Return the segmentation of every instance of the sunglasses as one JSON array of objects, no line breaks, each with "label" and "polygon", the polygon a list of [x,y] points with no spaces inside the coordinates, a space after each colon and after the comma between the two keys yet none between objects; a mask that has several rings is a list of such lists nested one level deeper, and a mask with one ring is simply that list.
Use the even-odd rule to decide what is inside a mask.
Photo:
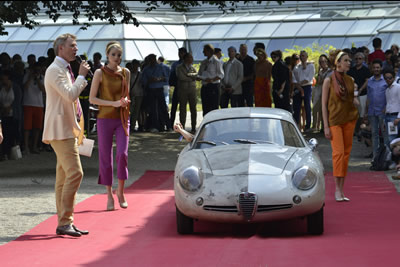
[{"label": "sunglasses", "polygon": [[394,78],[391,76],[389,77],[385,76],[384,79],[387,80],[392,80]]}]

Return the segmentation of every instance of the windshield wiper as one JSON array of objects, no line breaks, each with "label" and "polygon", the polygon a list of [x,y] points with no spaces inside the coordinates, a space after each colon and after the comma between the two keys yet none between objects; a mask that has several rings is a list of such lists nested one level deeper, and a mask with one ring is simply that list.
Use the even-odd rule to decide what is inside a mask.
[{"label": "windshield wiper", "polygon": [[261,140],[255,140],[258,142],[263,143],[274,144],[272,145],[282,146],[276,143],[271,141]]},{"label": "windshield wiper", "polygon": [[252,140],[246,139],[234,139],[233,141],[235,142],[247,144],[256,144],[258,143]]},{"label": "windshield wiper", "polygon": [[203,140],[196,142],[199,143],[203,143],[211,145],[216,146],[216,143],[211,141]]}]

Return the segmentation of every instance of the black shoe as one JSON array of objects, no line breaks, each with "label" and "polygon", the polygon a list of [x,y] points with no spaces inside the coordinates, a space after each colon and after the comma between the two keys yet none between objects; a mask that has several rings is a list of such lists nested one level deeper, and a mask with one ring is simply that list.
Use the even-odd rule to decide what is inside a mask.
[{"label": "black shoe", "polygon": [[364,158],[373,158],[373,153],[371,152],[370,154],[365,156]]},{"label": "black shoe", "polygon": [[72,225],[72,226],[74,230],[82,235],[88,235],[89,233],[90,232],[86,230],[82,230],[78,229],[75,225]]},{"label": "black shoe", "polygon": [[71,226],[73,225],[65,225],[56,228],[56,234],[59,235],[67,235],[75,237],[80,237],[81,235],[82,234],[74,230],[75,229]]}]

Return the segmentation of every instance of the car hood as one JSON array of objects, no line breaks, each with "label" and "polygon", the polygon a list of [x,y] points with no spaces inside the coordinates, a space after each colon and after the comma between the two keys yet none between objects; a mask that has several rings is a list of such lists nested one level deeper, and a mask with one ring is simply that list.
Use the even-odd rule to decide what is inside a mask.
[{"label": "car hood", "polygon": [[275,145],[265,144],[260,145],[237,145],[221,146],[210,149],[204,149],[203,152],[214,175],[255,175],[259,174],[278,175],[282,173],[288,161],[297,150],[296,148],[290,147],[283,147]]}]

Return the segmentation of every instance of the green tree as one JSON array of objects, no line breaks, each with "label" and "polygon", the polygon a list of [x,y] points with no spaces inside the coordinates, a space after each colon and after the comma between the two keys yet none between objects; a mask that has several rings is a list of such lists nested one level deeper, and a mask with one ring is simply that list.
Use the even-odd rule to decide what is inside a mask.
[{"label": "green tree", "polygon": [[292,56],[295,53],[299,55],[302,50],[306,51],[308,55],[308,60],[312,62],[314,62],[316,73],[318,72],[319,68],[319,57],[323,54],[327,55],[329,58],[329,52],[337,49],[331,45],[324,45],[320,46],[318,43],[313,43],[311,47],[307,47],[295,46],[291,49],[284,49],[286,50],[282,52],[283,56],[283,59],[288,56]]},{"label": "green tree", "polygon": [[[86,17],[90,21],[97,19],[107,21],[111,24],[114,25],[120,17],[120,23],[139,25],[138,21],[125,3],[125,1],[0,1],[0,35],[8,35],[8,32],[5,30],[4,23],[20,23],[27,28],[32,29],[39,24],[35,19],[43,10],[55,23],[62,13],[66,12],[72,15],[74,25],[80,25],[79,18]],[[188,11],[190,7],[194,7],[206,4],[215,6],[223,12],[234,12],[238,5],[238,1],[139,1],[148,5],[147,12],[157,9],[161,5],[169,6],[176,11],[181,12]],[[261,5],[264,1],[242,1],[246,4],[253,2]],[[85,29],[91,25],[87,22],[82,24],[82,28]],[[285,1],[276,1],[280,4]],[[268,6],[268,2],[263,4]]]}]

